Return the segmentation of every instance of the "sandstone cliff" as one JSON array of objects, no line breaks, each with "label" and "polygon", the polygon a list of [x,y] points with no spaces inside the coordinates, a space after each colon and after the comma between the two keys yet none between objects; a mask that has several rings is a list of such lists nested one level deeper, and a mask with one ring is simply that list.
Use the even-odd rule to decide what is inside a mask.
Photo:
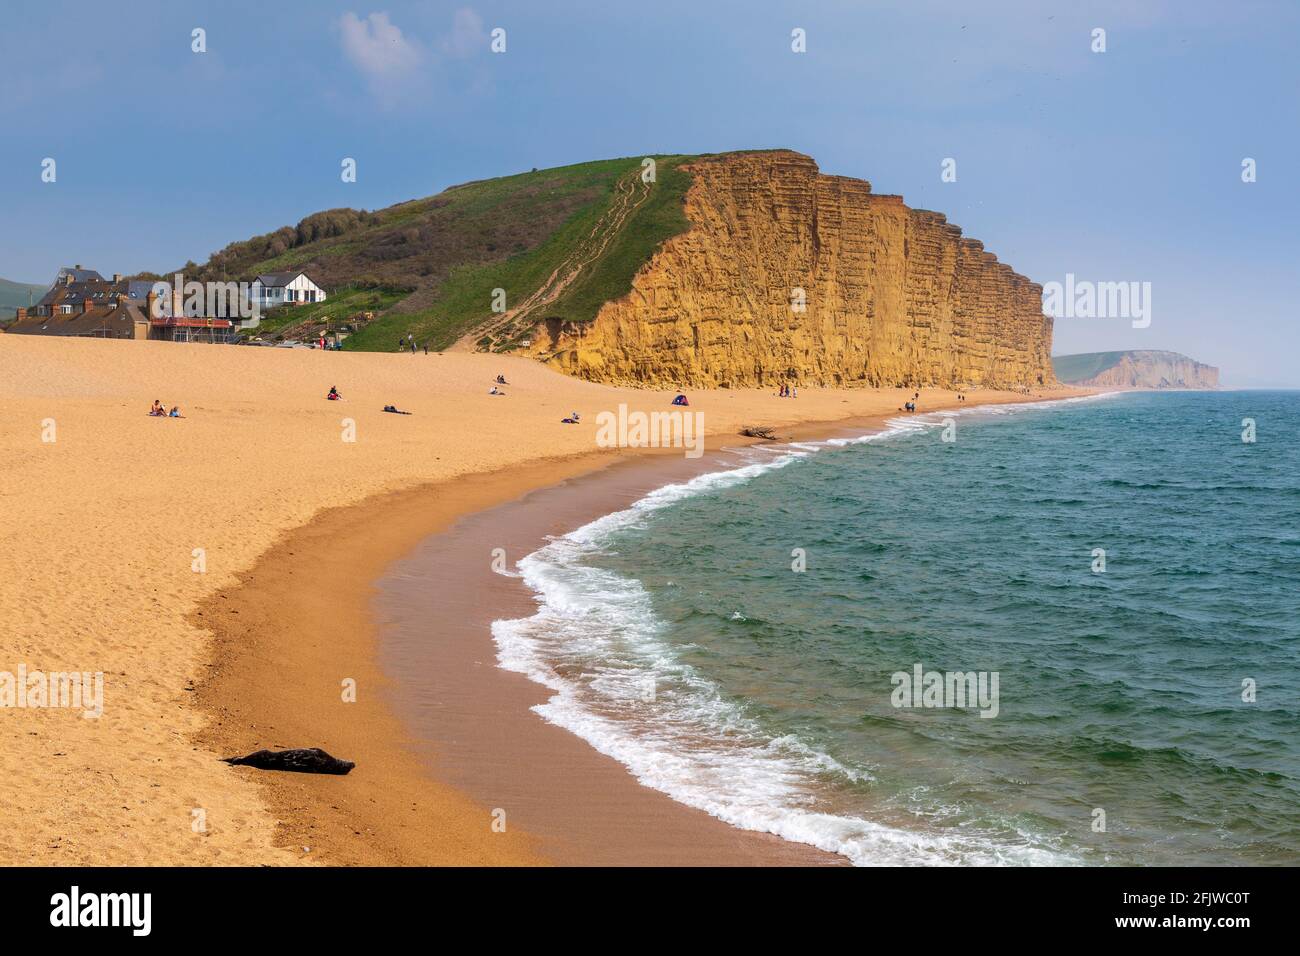
[{"label": "sandstone cliff", "polygon": [[1139,388],[1212,389],[1219,385],[1219,368],[1198,362],[1180,353],[1151,350],[1135,350],[1103,353],[1088,353],[1054,357],[1053,361],[1058,377],[1063,381],[1078,385],[1116,389]]},{"label": "sandstone cliff", "polygon": [[789,151],[727,154],[699,159],[684,167],[694,178],[685,200],[691,229],[663,243],[634,279],[630,294],[605,304],[590,323],[544,320],[534,329],[529,352],[572,374],[607,383],[715,386],[766,386],[780,380],[829,385],[1035,386],[1055,383],[1050,358],[1052,320],[1042,314],[1041,287],[1016,273],[938,213],[911,209],[898,196],[874,195],[867,181],[821,174],[812,158]]}]

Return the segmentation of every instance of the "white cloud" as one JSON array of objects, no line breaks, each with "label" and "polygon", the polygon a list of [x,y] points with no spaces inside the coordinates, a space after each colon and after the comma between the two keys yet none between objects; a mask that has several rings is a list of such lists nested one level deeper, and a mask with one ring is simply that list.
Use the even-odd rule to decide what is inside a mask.
[{"label": "white cloud", "polygon": [[339,21],[343,51],[352,64],[368,79],[373,92],[383,101],[390,103],[399,85],[422,63],[424,55],[418,43],[404,36],[401,29],[391,22],[386,12],[371,13],[365,20],[359,19],[354,13],[348,12]]},{"label": "white cloud", "polygon": [[427,93],[439,74],[439,61],[465,60],[488,49],[488,38],[482,18],[472,8],[462,7],[452,14],[449,32],[421,43],[415,36],[393,23],[387,12],[374,12],[362,19],[356,13],[347,12],[338,20],[343,54],[365,79],[381,108],[392,110],[418,90]]},{"label": "white cloud", "polygon": [[482,19],[472,8],[462,8],[455,11],[451,33],[442,40],[441,49],[450,56],[466,57],[487,47],[487,37]]}]

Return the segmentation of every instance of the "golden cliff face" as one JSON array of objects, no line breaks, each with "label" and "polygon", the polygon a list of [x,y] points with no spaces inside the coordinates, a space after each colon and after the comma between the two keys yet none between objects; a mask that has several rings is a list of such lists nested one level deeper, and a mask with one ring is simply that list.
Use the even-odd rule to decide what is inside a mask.
[{"label": "golden cliff face", "polygon": [[606,303],[591,324],[544,322],[535,330],[529,352],[574,375],[607,383],[746,387],[771,385],[779,380],[822,385],[937,385],[1035,386],[1055,383],[1050,362],[1052,320],[1042,314],[1040,286],[1015,273],[937,213],[908,209],[899,197],[873,195],[866,181],[822,175],[812,158],[786,151],[706,157],[684,168],[694,176],[685,203],[692,228],[665,243],[638,273],[628,296]]}]

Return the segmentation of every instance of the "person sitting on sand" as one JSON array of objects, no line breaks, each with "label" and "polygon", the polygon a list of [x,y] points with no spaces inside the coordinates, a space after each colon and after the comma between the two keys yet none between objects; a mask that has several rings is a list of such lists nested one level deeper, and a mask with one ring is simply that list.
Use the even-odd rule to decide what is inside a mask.
[{"label": "person sitting on sand", "polygon": [[505,395],[504,391],[498,389],[496,385],[493,385],[488,394],[493,395]]},{"label": "person sitting on sand", "polygon": [[336,401],[341,400],[341,396],[336,387],[332,385],[327,395],[327,400]]},{"label": "person sitting on sand", "polygon": [[672,400],[671,404],[675,406],[689,406],[689,401],[685,395],[680,393]]},{"label": "person sitting on sand", "polygon": [[573,411],[570,417],[562,419],[562,423],[569,424],[576,424],[580,423],[580,417],[578,411]]},{"label": "person sitting on sand", "polygon": [[498,374],[496,378],[496,383],[503,385],[508,383],[503,374]]},{"label": "person sitting on sand", "polygon": [[149,412],[149,415],[153,417],[166,417],[166,410],[159,400],[156,399]]},{"label": "person sitting on sand", "polygon": [[185,417],[181,414],[178,406],[173,406],[168,414],[168,417],[173,418],[182,418]]}]

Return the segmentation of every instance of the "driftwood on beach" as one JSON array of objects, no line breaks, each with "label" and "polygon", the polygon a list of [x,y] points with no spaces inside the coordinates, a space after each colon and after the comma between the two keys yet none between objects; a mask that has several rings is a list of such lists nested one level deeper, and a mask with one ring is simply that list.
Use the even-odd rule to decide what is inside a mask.
[{"label": "driftwood on beach", "polygon": [[223,758],[224,762],[233,765],[242,765],[254,767],[258,769],[288,771],[294,772],[345,775],[355,767],[355,763],[337,758],[318,748],[300,748],[280,751],[261,750],[242,757]]},{"label": "driftwood on beach", "polygon": [[767,440],[778,440],[771,426],[757,425],[746,425],[741,428],[739,433],[743,436],[750,437],[759,438]]}]

